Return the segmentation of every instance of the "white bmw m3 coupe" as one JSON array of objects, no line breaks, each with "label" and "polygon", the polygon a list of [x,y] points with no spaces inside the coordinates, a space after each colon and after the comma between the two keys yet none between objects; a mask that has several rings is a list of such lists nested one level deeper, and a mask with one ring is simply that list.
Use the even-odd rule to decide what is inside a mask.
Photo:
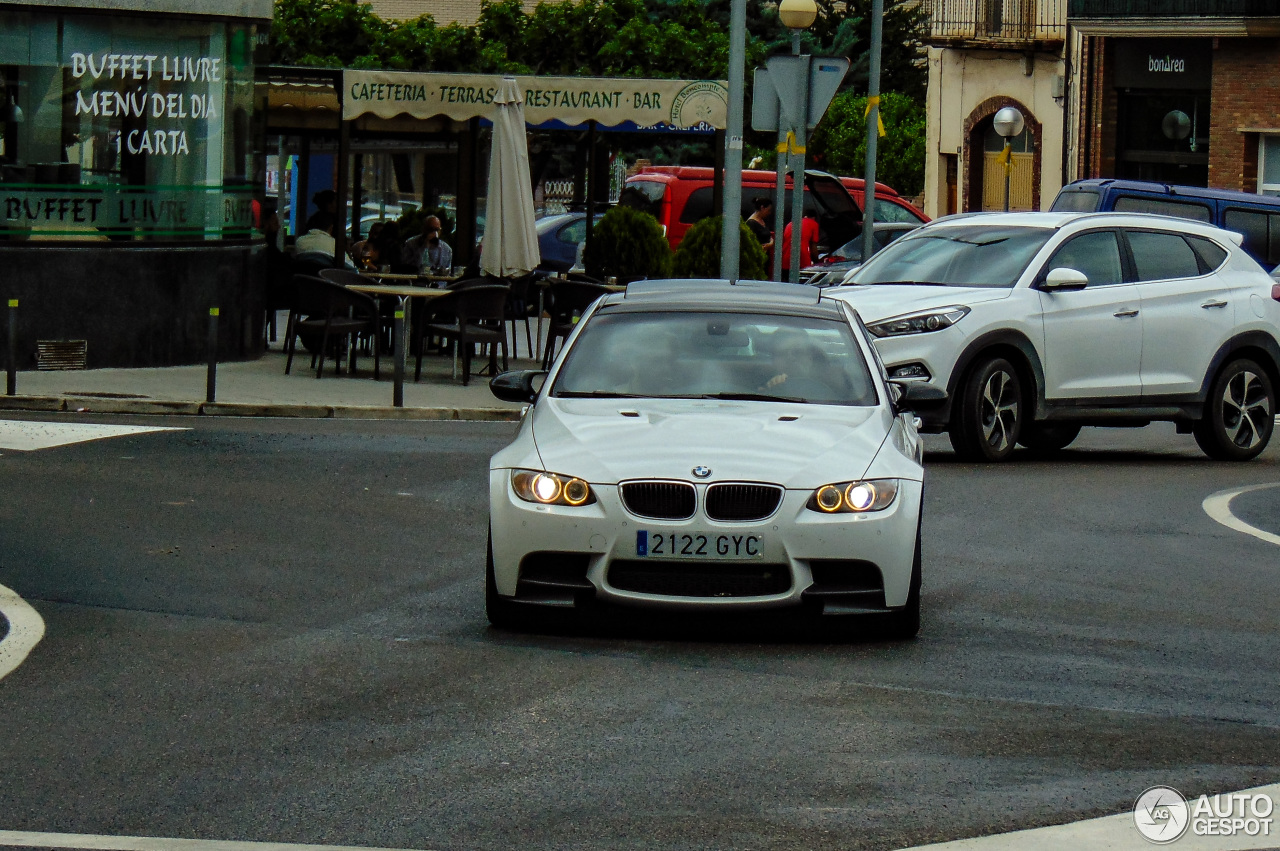
[{"label": "white bmw m3 coupe", "polygon": [[809,287],[753,282],[653,281],[601,298],[584,312],[549,374],[539,371],[505,372],[490,383],[497,397],[529,403],[514,441],[491,459],[487,613],[494,625],[515,628],[547,615],[606,605],[696,612],[798,608],[826,618],[869,615],[892,637],[913,637],[920,627],[922,452],[912,409],[940,404],[946,393],[919,383],[896,386],[888,378],[854,309]]}]

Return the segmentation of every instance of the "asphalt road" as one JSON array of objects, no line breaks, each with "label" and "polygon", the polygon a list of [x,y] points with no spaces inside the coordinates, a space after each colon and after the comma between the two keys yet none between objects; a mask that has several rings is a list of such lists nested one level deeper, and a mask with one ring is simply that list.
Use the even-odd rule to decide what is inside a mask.
[{"label": "asphalt road", "polygon": [[[1088,432],[1060,458],[988,467],[956,463],[943,439],[930,439],[924,537],[924,628],[918,641],[832,643],[761,627],[724,640],[663,632],[557,636],[504,634],[486,627],[482,589],[487,457],[513,434],[511,424],[161,419],[154,424],[192,429],[0,455],[0,580],[41,612],[48,632],[24,664],[0,684],[0,829],[450,849],[882,849],[1125,811],[1145,787],[1169,783],[1188,795],[1244,788],[1280,780],[1280,642],[1275,605],[1280,548],[1216,524],[1200,507],[1209,493],[1280,479],[1280,445],[1245,466],[1212,463],[1170,428]],[[1239,517],[1275,533],[1280,488],[1239,497]]]}]

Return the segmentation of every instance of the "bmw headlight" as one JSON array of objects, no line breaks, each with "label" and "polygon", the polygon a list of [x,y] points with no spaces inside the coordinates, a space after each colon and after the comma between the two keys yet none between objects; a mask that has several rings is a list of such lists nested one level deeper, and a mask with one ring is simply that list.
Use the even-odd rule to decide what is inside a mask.
[{"label": "bmw headlight", "polygon": [[816,490],[805,507],[823,514],[845,513],[864,513],[883,510],[892,504],[898,491],[898,481],[893,479],[880,479],[826,484]]},{"label": "bmw headlight", "polygon": [[877,337],[887,337],[938,331],[952,326],[970,312],[970,308],[957,305],[932,310],[919,312],[891,318],[868,326],[868,330]]},{"label": "bmw headlight", "polygon": [[556,505],[579,506],[595,502],[595,497],[590,487],[584,480],[574,477],[548,472],[525,470],[512,470],[512,486],[518,496],[525,501],[546,505]]}]

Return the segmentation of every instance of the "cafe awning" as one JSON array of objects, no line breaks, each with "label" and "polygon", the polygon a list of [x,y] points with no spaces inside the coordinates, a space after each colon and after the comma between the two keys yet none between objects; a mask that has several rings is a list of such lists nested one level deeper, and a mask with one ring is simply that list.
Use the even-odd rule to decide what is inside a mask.
[{"label": "cafe awning", "polygon": [[[659,127],[723,129],[727,126],[727,84],[722,81],[621,78],[516,76],[516,80],[524,96],[526,121],[534,125],[553,120],[572,125],[593,121],[606,127],[631,122],[640,127]],[[494,97],[503,78],[497,75],[439,74],[410,72],[343,70],[341,98],[344,120],[353,120],[368,114],[388,119],[403,115],[423,119],[444,115],[459,121],[491,116]]]}]

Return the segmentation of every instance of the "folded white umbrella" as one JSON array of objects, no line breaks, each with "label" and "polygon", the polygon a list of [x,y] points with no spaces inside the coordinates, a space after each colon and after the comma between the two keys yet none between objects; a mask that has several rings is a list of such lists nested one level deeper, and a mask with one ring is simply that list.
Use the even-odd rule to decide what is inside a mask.
[{"label": "folded white umbrella", "polygon": [[485,273],[499,277],[517,277],[533,271],[540,262],[526,134],[522,95],[515,78],[503,78],[494,99],[492,150],[490,165],[485,233],[483,238],[480,267]]}]

